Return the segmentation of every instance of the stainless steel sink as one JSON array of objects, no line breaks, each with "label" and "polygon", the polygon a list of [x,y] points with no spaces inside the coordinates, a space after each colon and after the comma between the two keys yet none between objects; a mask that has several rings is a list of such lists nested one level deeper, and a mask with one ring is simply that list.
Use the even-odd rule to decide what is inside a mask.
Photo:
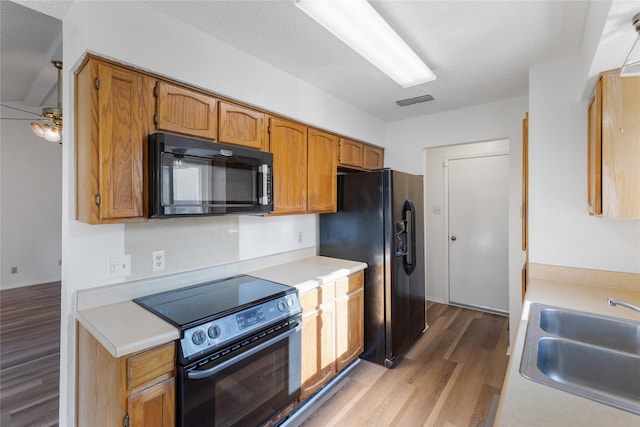
[{"label": "stainless steel sink", "polygon": [[540,383],[634,413],[640,414],[640,323],[539,304],[532,304],[530,308],[529,320],[525,338],[525,344],[520,369],[521,374],[527,378]]},{"label": "stainless steel sink", "polygon": [[549,334],[576,341],[636,354],[640,354],[640,323],[594,315],[588,313],[549,307],[539,310],[539,327]]}]

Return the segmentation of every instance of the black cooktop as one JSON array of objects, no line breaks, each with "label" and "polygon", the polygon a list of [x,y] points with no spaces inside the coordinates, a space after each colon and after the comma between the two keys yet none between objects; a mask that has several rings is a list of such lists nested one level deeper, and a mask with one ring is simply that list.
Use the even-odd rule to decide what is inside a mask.
[{"label": "black cooktop", "polygon": [[246,275],[241,275],[223,279],[199,284],[134,299],[135,302],[150,311],[182,330],[235,312],[269,300],[277,298],[297,290],[293,287]]}]

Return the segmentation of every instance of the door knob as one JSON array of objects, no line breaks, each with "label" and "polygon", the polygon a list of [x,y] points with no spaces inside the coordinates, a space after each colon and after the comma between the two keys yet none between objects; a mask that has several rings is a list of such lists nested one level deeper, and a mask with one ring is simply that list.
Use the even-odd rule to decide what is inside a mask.
[{"label": "door knob", "polygon": [[452,241],[456,241],[457,239],[458,238],[454,235],[450,237],[452,238],[451,239]]}]

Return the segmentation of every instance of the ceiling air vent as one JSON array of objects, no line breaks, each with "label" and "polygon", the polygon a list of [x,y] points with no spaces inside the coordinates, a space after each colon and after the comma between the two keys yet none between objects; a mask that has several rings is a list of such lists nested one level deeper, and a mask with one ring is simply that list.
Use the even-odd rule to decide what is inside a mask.
[{"label": "ceiling air vent", "polygon": [[430,101],[434,99],[432,95],[426,94],[428,95],[417,96],[419,97],[409,98],[405,99],[396,101],[397,104],[402,107],[414,104],[419,103]]}]

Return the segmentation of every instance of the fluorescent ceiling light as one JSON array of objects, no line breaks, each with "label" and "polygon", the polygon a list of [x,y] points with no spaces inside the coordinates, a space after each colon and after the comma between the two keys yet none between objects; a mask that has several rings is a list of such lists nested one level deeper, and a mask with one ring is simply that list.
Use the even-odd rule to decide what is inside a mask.
[{"label": "fluorescent ceiling light", "polygon": [[404,88],[413,86],[435,80],[436,76],[431,70],[372,7],[366,0],[296,0],[296,5],[306,13]]}]

